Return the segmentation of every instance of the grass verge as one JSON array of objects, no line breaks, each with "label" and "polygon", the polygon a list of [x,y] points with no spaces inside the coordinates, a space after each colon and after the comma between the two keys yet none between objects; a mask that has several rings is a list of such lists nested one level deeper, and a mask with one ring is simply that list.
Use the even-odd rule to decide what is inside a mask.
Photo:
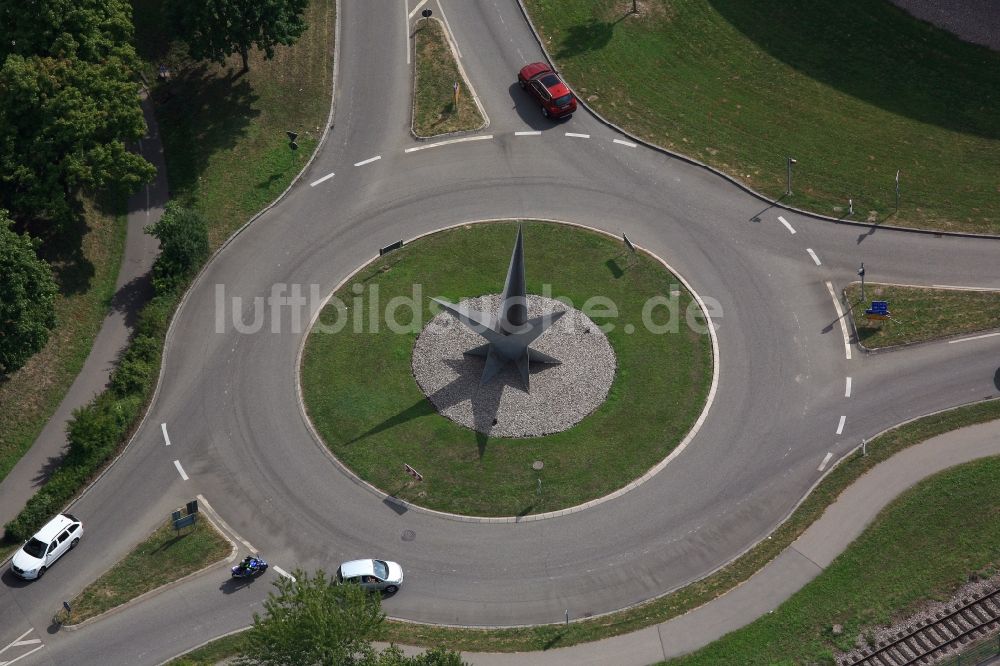
[{"label": "grass verge", "polygon": [[165,666],[214,666],[220,663],[224,663],[242,654],[244,648],[246,636],[245,632],[239,632],[210,642],[168,662]]},{"label": "grass verge", "polygon": [[[480,129],[485,122],[458,68],[441,23],[435,19],[419,21],[415,31],[415,69],[412,120],[413,131],[419,137],[429,137],[449,133]],[[454,87],[457,83],[458,87],[457,110]]]},{"label": "grass verge", "polygon": [[59,287],[55,305],[57,324],[44,348],[32,357],[23,368],[9,376],[0,378],[0,481],[4,478],[31,446],[64,397],[85,362],[113,298],[126,235],[126,217],[124,203],[112,205],[110,211],[87,200],[84,204],[82,239],[67,254],[52,248],[43,248],[41,253],[52,265]]},{"label": "grass verge", "polygon": [[[639,14],[631,14],[632,0],[523,0],[547,48],[580,96],[606,117],[644,139],[708,163],[770,197],[782,197],[786,188],[786,157],[794,156],[793,195],[782,202],[834,216],[846,215],[849,198],[853,199],[856,219],[935,229],[1000,233],[1000,209],[995,166],[1000,158],[1000,116],[992,111],[1000,105],[1000,54],[966,42],[909,16],[890,3],[861,0],[823,0],[790,4],[781,0],[696,0],[689,2],[641,0]],[[895,210],[895,173],[901,171],[899,209]]]},{"label": "grass verge", "polygon": [[[266,60],[261,52],[251,51],[249,73],[240,75],[242,65],[238,54],[219,64],[190,61],[182,47],[172,43],[164,12],[165,0],[134,0],[137,51],[147,64],[147,76],[153,82],[158,64],[166,64],[174,74],[169,81],[156,83],[153,96],[164,149],[171,197],[200,211],[209,225],[210,245],[214,249],[258,211],[276,198],[300,171],[320,139],[328,115],[331,96],[336,0],[311,0],[305,13],[308,29],[292,47],[276,46],[274,60]],[[298,132],[298,150],[291,150],[285,131]]]},{"label": "grass verge", "polygon": [[85,589],[70,602],[72,611],[64,624],[77,624],[121,605],[145,593],[184,577],[226,557],[232,548],[207,519],[201,519],[194,526],[176,532],[169,520],[113,567]]},{"label": "grass verge", "polygon": [[[686,665],[731,663],[744,665],[785,663],[835,664],[835,653],[850,651],[864,629],[891,623],[892,619],[909,617],[925,599],[947,599],[972,576],[992,577],[1000,563],[1000,484],[1000,456],[974,461],[942,472],[910,489],[885,508],[863,534],[822,573],[773,612],[689,656],[669,662]],[[843,625],[843,634],[833,635],[833,624]]]},{"label": "grass verge", "polygon": [[[578,308],[598,294],[617,307],[617,317],[602,318],[592,311],[596,325],[612,325],[606,335],[617,356],[617,374],[605,402],[577,425],[562,432],[530,439],[490,438],[440,416],[412,377],[411,356],[416,335],[435,314],[429,296],[443,296],[455,303],[463,297],[500,292],[509,259],[498,247],[509,247],[517,233],[515,223],[472,224],[424,238],[369,265],[337,293],[340,303],[362,302],[363,311],[352,311],[354,321],[384,321],[378,305],[399,297],[414,299],[421,309],[413,332],[397,333],[382,325],[379,329],[346,327],[337,334],[328,333],[347,317],[334,300],[323,312],[307,343],[302,362],[302,389],[311,420],[332,451],[361,477],[396,496],[433,509],[473,515],[528,515],[567,507],[610,493],[643,474],[667,455],[688,432],[703,408],[713,372],[711,340],[680,322],[694,299],[658,261],[643,254],[631,258],[620,242],[599,234],[557,224],[532,222],[524,224],[527,292],[567,298]],[[670,294],[672,286],[680,289],[674,330],[655,332],[643,324],[644,306],[654,297]],[[423,482],[409,482],[402,470],[405,461],[423,473]],[[657,307],[651,314],[654,323],[661,326],[671,319],[666,307]],[[408,326],[414,314],[400,307],[397,321]],[[367,289],[368,298],[356,298],[355,285]],[[542,472],[531,469],[535,459],[545,462]]]},{"label": "grass verge", "polygon": [[[862,301],[860,283],[853,283],[845,290],[859,342],[869,349],[877,349],[891,346],[937,339],[1000,327],[1000,292],[951,290],[867,283],[865,290],[866,300]],[[867,320],[864,313],[872,300],[888,300],[892,318],[887,320]]]}]

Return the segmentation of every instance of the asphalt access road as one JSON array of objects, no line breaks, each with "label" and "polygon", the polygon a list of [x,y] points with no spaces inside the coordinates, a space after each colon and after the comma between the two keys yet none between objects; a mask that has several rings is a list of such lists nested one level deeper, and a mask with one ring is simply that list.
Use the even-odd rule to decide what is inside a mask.
[{"label": "asphalt access road", "polygon": [[[237,589],[227,586],[225,567],[79,631],[47,631],[53,611],[131,548],[175,507],[202,494],[237,535],[280,568],[334,569],[341,560],[372,555],[401,561],[406,571],[405,587],[384,605],[391,616],[427,622],[469,625],[521,625],[610,612],[680,587],[723,564],[766,535],[835,460],[867,436],[907,418],[997,393],[1000,337],[928,345],[870,358],[847,349],[832,294],[847,285],[863,260],[873,281],[1000,288],[999,243],[838,225],[773,208],[708,171],[644,147],[636,147],[582,110],[567,122],[551,123],[514,83],[520,65],[544,58],[514,0],[442,3],[468,72],[492,122],[475,140],[436,146],[412,140],[408,131],[407,9],[400,0],[343,1],[334,128],[314,163],[285,199],[242,233],[207,267],[180,310],[167,345],[160,388],[143,425],[121,459],[72,509],[86,524],[87,538],[37,584],[19,585],[5,575],[0,590],[0,646],[31,630],[44,644],[29,663],[154,663],[227,631],[245,626],[267,592],[267,579]],[[473,522],[392,505],[342,472],[313,440],[297,404],[296,363],[306,326],[296,331],[287,307],[276,314],[279,332],[272,332],[269,307],[260,333],[240,334],[226,316],[222,333],[216,333],[216,285],[224,285],[227,310],[239,296],[249,323],[253,297],[268,297],[274,284],[316,285],[323,296],[382,246],[450,225],[495,218],[549,218],[579,223],[627,236],[669,262],[700,295],[718,300],[719,384],[705,423],[687,449],[654,478],[613,502],[546,520],[501,524]]]}]

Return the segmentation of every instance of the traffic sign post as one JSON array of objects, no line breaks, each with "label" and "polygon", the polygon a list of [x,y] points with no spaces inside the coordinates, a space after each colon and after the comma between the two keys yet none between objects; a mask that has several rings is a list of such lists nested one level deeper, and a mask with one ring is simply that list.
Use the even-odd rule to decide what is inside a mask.
[{"label": "traffic sign post", "polygon": [[786,185],[786,196],[790,196],[792,193],[792,166],[797,163],[797,160],[789,156],[786,159],[787,176]]},{"label": "traffic sign post", "polygon": [[864,263],[862,262],[857,272],[861,280],[861,291],[862,301],[866,301],[865,290],[865,272]]},{"label": "traffic sign post", "polygon": [[413,478],[418,481],[423,481],[423,476],[413,468],[409,465],[404,463],[404,471]]},{"label": "traffic sign post", "polygon": [[871,307],[865,310],[866,319],[874,320],[883,320],[891,318],[891,313],[890,313],[887,301],[871,301]]}]

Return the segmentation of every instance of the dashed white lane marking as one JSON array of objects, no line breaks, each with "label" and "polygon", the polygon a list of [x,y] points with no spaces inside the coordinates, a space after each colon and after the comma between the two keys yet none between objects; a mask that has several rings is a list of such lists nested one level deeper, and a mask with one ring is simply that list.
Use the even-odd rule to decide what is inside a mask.
[{"label": "dashed white lane marking", "polygon": [[309,186],[314,187],[334,177],[335,174],[332,172],[314,181]]},{"label": "dashed white lane marking", "polygon": [[363,166],[379,160],[381,159],[381,156],[377,156],[355,163],[354,166],[357,167]]},{"label": "dashed white lane marking", "polygon": [[821,262],[820,260],[816,254],[811,248],[807,248],[807,252],[811,257],[817,266],[821,266]]},{"label": "dashed white lane marking", "polygon": [[442,18],[448,33],[450,35],[452,44],[459,59],[463,58],[462,54],[459,48],[455,37],[445,13],[442,5],[439,0],[437,2],[437,4]]},{"label": "dashed white lane marking", "polygon": [[179,460],[174,460],[174,464],[182,479],[182,480],[187,481],[189,478],[182,467]]},{"label": "dashed white lane marking", "polygon": [[828,291],[833,301],[841,328],[844,340],[846,359],[851,361],[851,349],[850,340],[843,311],[835,293],[831,282],[827,280],[826,284]]},{"label": "dashed white lane marking", "polygon": [[846,415],[842,415],[841,414],[836,433],[838,435],[842,435],[846,420]]},{"label": "dashed white lane marking", "polygon": [[587,134],[567,132],[566,131],[565,136],[570,137],[589,139],[591,135]]},{"label": "dashed white lane marking", "polygon": [[796,230],[792,226],[784,217],[779,215],[778,219],[787,229],[792,235],[796,234]]},{"label": "dashed white lane marking", "polygon": [[614,143],[622,145],[633,148],[635,148],[638,146],[635,143],[619,139],[613,139]]},{"label": "dashed white lane marking", "polygon": [[542,131],[517,131],[513,133],[516,136],[540,136]]},{"label": "dashed white lane marking", "polygon": [[161,428],[166,447],[167,446],[171,446],[171,442],[167,430],[166,423],[161,423]]},{"label": "dashed white lane marking", "polygon": [[817,471],[823,472],[826,466],[832,457],[832,452],[827,452],[821,463],[817,469]]},{"label": "dashed white lane marking", "polygon": [[196,497],[205,510],[213,516],[223,528],[227,532],[239,541],[252,553],[258,552],[249,542],[244,539],[230,527],[212,507],[203,495],[197,493]]},{"label": "dashed white lane marking", "polygon": [[408,18],[411,19],[424,4],[426,4],[427,0],[421,0],[408,15]]},{"label": "dashed white lane marking", "polygon": [[274,570],[284,577],[289,579],[294,582],[296,580],[295,577],[276,565],[273,565]]},{"label": "dashed white lane marking", "polygon": [[852,379],[849,375],[846,379],[845,397],[851,397],[852,389]]},{"label": "dashed white lane marking", "polygon": [[458,143],[476,141],[491,140],[494,138],[492,134],[491,135],[487,135],[459,138],[409,148],[404,150],[404,153],[410,153],[436,147]]},{"label": "dashed white lane marking", "polygon": [[1000,332],[991,333],[953,340],[948,340],[949,344],[965,342],[998,336]]}]

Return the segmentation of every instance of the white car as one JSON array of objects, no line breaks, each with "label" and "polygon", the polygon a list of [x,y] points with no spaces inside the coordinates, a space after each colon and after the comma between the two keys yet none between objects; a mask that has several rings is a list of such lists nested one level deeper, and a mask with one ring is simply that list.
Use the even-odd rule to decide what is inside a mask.
[{"label": "white car", "polygon": [[371,559],[355,560],[343,563],[337,571],[337,583],[357,583],[364,589],[371,591],[382,591],[388,594],[396,593],[403,580],[403,572],[401,566],[395,562]]},{"label": "white car", "polygon": [[45,525],[16,552],[11,563],[11,572],[24,579],[31,580],[41,578],[49,567],[66,552],[78,544],[83,534],[82,523],[71,514],[60,514]]}]

